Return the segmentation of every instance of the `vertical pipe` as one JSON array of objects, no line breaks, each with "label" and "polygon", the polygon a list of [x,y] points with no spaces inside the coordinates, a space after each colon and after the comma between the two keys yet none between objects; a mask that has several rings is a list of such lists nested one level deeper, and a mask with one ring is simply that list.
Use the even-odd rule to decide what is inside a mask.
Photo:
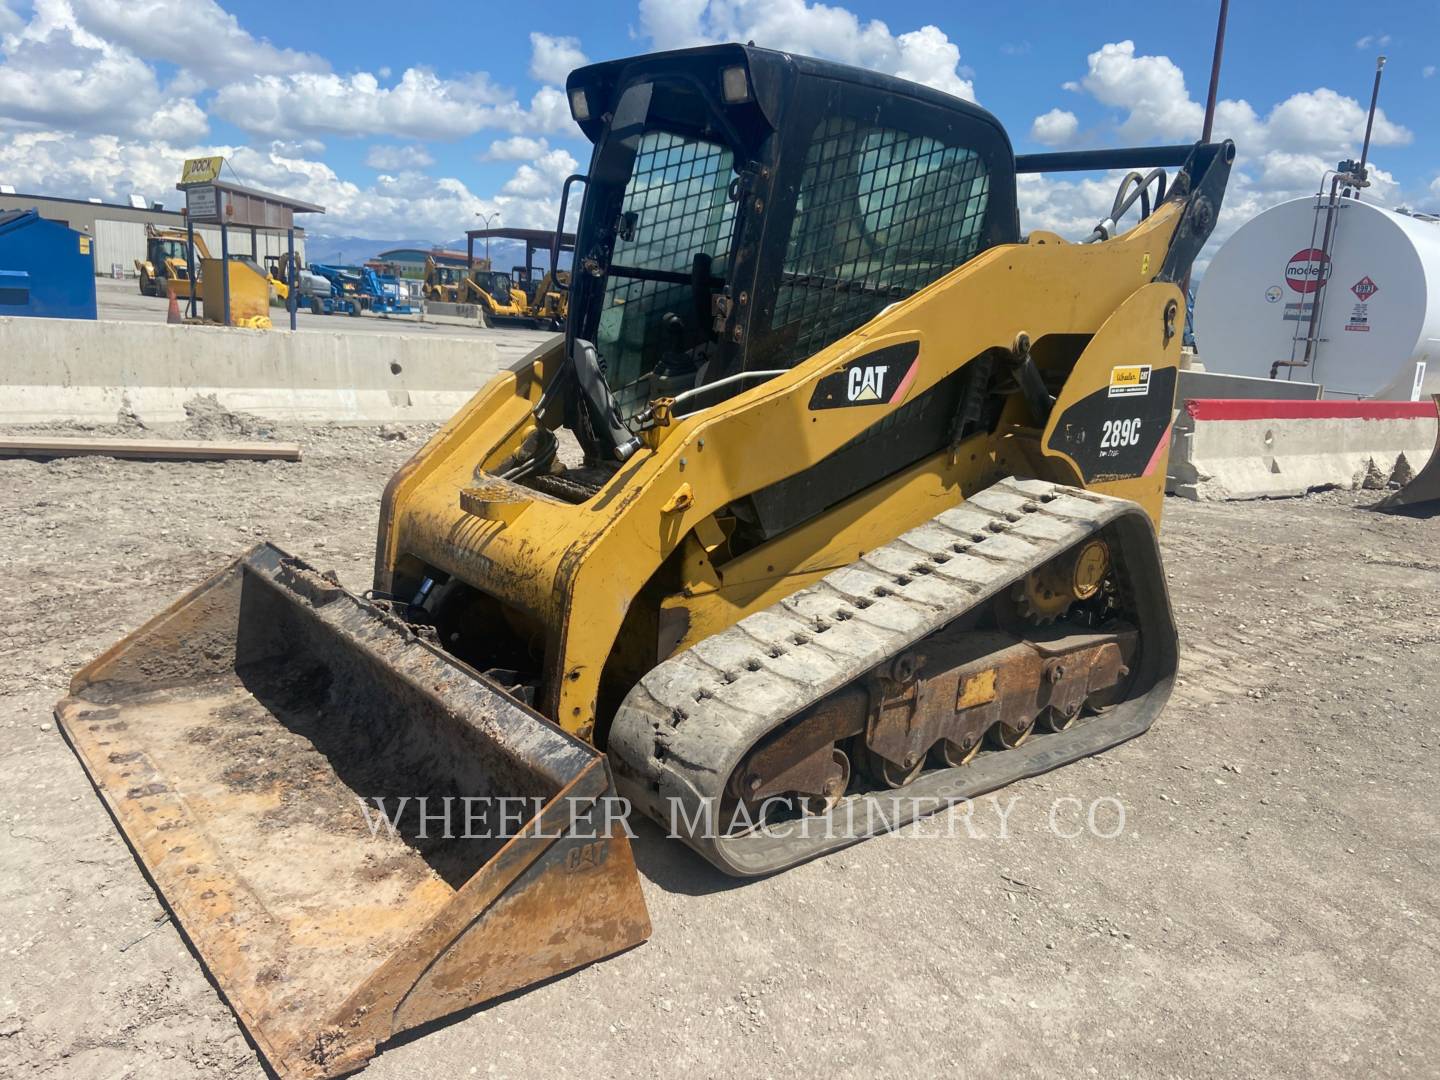
[{"label": "vertical pipe", "polygon": [[186,218],[187,228],[187,270],[189,293],[187,304],[187,316],[193,319],[196,314],[196,283],[193,220],[187,212]]},{"label": "vertical pipe", "polygon": [[1382,73],[1386,62],[1386,56],[1378,56],[1373,86],[1359,169],[1360,181],[1363,185],[1366,180],[1366,166],[1368,159],[1368,150],[1370,145],[1374,119],[1377,107],[1378,97]]},{"label": "vertical pipe", "polygon": [[230,294],[229,287],[228,227],[222,218],[220,226],[221,238],[223,310],[223,326],[231,326]]},{"label": "vertical pipe", "polygon": [[[1315,289],[1312,294],[1312,308],[1308,322],[1305,351],[1303,359],[1304,366],[1312,365],[1318,351],[1318,330],[1323,294],[1326,282],[1325,270],[1330,260],[1329,252],[1335,224],[1335,214],[1338,207],[1338,188],[1342,174],[1337,173],[1332,180],[1329,201],[1321,244],[1321,253]],[[1313,368],[1309,377],[1314,381]]]},{"label": "vertical pipe", "polygon": [[1228,0],[1221,0],[1212,64],[1205,117],[1200,141],[1207,143],[1211,140],[1217,100],[1218,88],[1228,11]]},{"label": "vertical pipe", "polygon": [[287,230],[288,250],[288,258],[287,267],[289,280],[288,285],[288,300],[290,328],[293,333],[297,328],[297,315],[299,300],[297,289],[298,283],[294,241],[294,230],[293,226]]}]

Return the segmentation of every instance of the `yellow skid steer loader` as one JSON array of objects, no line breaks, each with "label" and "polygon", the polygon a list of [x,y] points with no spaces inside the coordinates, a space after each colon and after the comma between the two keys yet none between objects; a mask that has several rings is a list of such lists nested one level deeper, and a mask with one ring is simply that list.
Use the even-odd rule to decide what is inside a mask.
[{"label": "yellow skid steer loader", "polygon": [[[649,933],[628,836],[611,811],[626,802],[731,875],[769,874],[938,808],[1103,750],[1146,730],[1170,694],[1178,648],[1157,543],[1184,308],[1180,284],[1216,222],[1235,148],[1228,143],[1018,157],[996,119],[974,105],[895,78],[759,48],[723,45],[591,65],[568,79],[570,110],[592,144],[564,331],[486,386],[393,477],[382,498],[373,589],[362,598],[275,547],[260,545],[81,671],[58,711],[63,728],[140,861],[271,1065],[284,1077],[333,1076],[358,1066],[394,1034],[637,944]],[[1020,228],[1016,173],[1131,168],[1108,215],[1082,243]],[[457,828],[449,809],[475,806],[484,828]]]}]

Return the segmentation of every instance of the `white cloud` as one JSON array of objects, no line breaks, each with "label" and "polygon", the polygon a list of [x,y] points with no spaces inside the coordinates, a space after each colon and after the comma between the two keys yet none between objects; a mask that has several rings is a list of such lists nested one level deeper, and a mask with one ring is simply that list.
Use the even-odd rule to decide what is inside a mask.
[{"label": "white cloud", "polygon": [[974,100],[974,83],[961,75],[959,48],[938,28],[930,24],[895,36],[881,19],[862,21],[846,8],[797,0],[640,0],[640,28],[657,49],[684,48],[716,41],[754,41],[757,45],[826,58],[881,71],[919,82],[966,99]]},{"label": "white cloud", "polygon": [[1422,77],[1426,79],[1432,78],[1436,73],[1437,69],[1436,65],[1432,64],[1430,65],[1426,65],[1422,70]]},{"label": "white cloud", "polygon": [[502,194],[535,199],[542,199],[557,194],[561,183],[578,168],[578,161],[565,150],[556,148],[544,153],[532,164],[520,164],[514,176],[501,188]]},{"label": "white cloud", "polygon": [[221,153],[244,182],[327,207],[325,216],[305,222],[312,230],[383,238],[427,236],[438,242],[454,237],[480,212],[500,212],[506,224],[553,229],[558,209],[559,183],[576,164],[563,150],[551,150],[533,165],[522,165],[497,194],[488,197],[475,193],[460,179],[407,170],[381,176],[367,187],[341,177],[326,163],[288,153],[284,144],[275,142],[268,151],[247,146],[191,145],[112,136],[82,136],[53,130],[0,134],[0,182],[12,184],[22,191],[123,202],[132,192],[178,206],[174,187],[185,158]]},{"label": "white cloud", "polygon": [[1387,33],[1380,34],[1367,34],[1356,40],[1355,44],[1355,48],[1363,50],[1373,47],[1383,48],[1388,46],[1391,41],[1391,36]]},{"label": "white cloud", "polygon": [[434,158],[421,146],[373,145],[369,149],[364,160],[365,165],[376,170],[397,171],[422,169],[434,164]]},{"label": "white cloud", "polygon": [[554,37],[543,33],[533,32],[529,35],[532,48],[532,57],[528,73],[539,82],[563,85],[571,71],[589,63],[587,56],[581,51],[579,39],[575,37]]},{"label": "white cloud", "polygon": [[1074,113],[1054,107],[1046,113],[1036,117],[1032,123],[1030,137],[1040,143],[1053,146],[1061,146],[1073,140],[1078,130],[1078,119]]},{"label": "white cloud", "polygon": [[518,135],[501,140],[494,141],[482,156],[484,160],[499,161],[509,160],[528,161],[538,158],[550,148],[547,139]]},{"label": "white cloud", "polygon": [[388,135],[402,138],[456,140],[490,128],[515,132],[573,130],[563,93],[550,87],[540,88],[528,108],[493,83],[483,71],[448,80],[425,68],[408,68],[393,85],[383,85],[373,73],[359,72],[346,76],[329,73],[301,73],[289,76],[264,76],[223,86],[213,98],[213,113],[248,131],[266,134],[335,134],[351,136]]},{"label": "white cloud", "polygon": [[709,43],[714,40],[701,28],[711,0],[639,0],[639,19],[642,33],[650,38],[655,48],[660,50],[688,48]]},{"label": "white cloud", "polygon": [[[1156,140],[1187,141],[1197,138],[1203,123],[1203,107],[1189,96],[1182,70],[1167,57],[1136,55],[1133,41],[1108,44],[1088,56],[1089,69],[1080,86],[1101,104],[1127,110],[1116,131],[1124,140],[1136,143]],[[1259,155],[1272,148],[1295,152],[1310,152],[1339,157],[1363,135],[1367,110],[1357,101],[1324,87],[1295,94],[1273,108],[1263,121],[1246,101],[1222,101],[1217,104],[1215,136],[1233,138],[1241,155]],[[1403,127],[1393,123],[1378,110],[1372,144],[1379,146],[1408,144],[1413,135]]]},{"label": "white cloud", "polygon": [[0,0],[0,34],[11,33],[19,29],[24,25],[25,21],[10,5],[10,0]]},{"label": "white cloud", "polygon": [[34,128],[59,127],[71,130],[191,139],[204,135],[208,126],[204,113],[182,85],[163,89],[154,70],[132,53],[82,28],[66,0],[37,0],[32,20],[0,38],[0,127]]},{"label": "white cloud", "polygon": [[1135,44],[1129,40],[1105,45],[1088,57],[1089,71],[1081,81],[1080,86],[1102,104],[1129,109],[1129,116],[1120,126],[1120,134],[1129,141],[1142,142],[1160,138],[1177,138],[1189,131],[1199,132],[1204,110],[1189,97],[1181,69],[1165,56],[1135,56]]},{"label": "white cloud", "polygon": [[1440,198],[1440,173],[1435,178],[1431,183],[1429,187],[1430,193],[1437,198]]},{"label": "white cloud", "polygon": [[317,55],[277,47],[244,31],[235,16],[224,11],[214,0],[128,0],[123,5],[110,0],[72,0],[80,22],[88,29],[146,59],[158,59],[173,63],[211,87],[236,78],[258,75],[328,70],[328,64]]},{"label": "white cloud", "polygon": [[[1295,94],[1273,109],[1266,122],[1267,145],[1285,149],[1342,152],[1363,140],[1368,109],[1355,100],[1323,87],[1316,90]],[[1372,136],[1372,146],[1408,145],[1414,136],[1405,128],[1390,121],[1381,109],[1377,109]]]},{"label": "white cloud", "polygon": [[[1244,100],[1221,100],[1217,105],[1214,138],[1233,138],[1238,150],[1217,227],[1196,269],[1203,270],[1209,253],[1244,221],[1276,203],[1316,192],[1324,172],[1343,158],[1356,156],[1364,133],[1366,110],[1358,101],[1323,87],[1293,94],[1262,115]],[[1132,41],[1107,44],[1089,56],[1088,71],[1078,87],[1101,104],[1120,110],[1115,128],[1119,142],[1190,142],[1198,137],[1204,115],[1201,105],[1190,98],[1182,70],[1167,57],[1137,55]],[[1047,176],[1019,178],[1022,227],[1050,229],[1072,237],[1082,237],[1109,210],[1120,173],[1078,181]],[[1391,173],[1375,165],[1372,158],[1367,198],[1387,205],[1399,196],[1400,187]],[[1371,147],[1406,145],[1413,134],[1379,112],[1376,117]]]},{"label": "white cloud", "polygon": [[324,143],[319,140],[311,138],[304,138],[295,140],[272,140],[270,146],[272,151],[285,157],[317,157],[323,154],[326,148]]}]

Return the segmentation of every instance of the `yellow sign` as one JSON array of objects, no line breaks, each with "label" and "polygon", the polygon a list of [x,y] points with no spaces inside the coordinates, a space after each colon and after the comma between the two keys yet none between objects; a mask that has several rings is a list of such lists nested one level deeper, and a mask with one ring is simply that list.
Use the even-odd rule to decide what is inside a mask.
[{"label": "yellow sign", "polygon": [[188,159],[184,162],[180,184],[184,185],[210,183],[218,179],[225,158],[218,156],[192,159]]},{"label": "yellow sign", "polygon": [[91,242],[90,237],[81,235],[79,238],[79,253],[82,255],[89,255]]},{"label": "yellow sign", "polygon": [[1151,372],[1151,365],[1128,365],[1112,367],[1109,383],[1108,396],[1113,397],[1148,395]]},{"label": "yellow sign", "polygon": [[1141,276],[1148,274],[1151,260],[1150,252],[1147,252],[1143,255],[1141,269]]}]

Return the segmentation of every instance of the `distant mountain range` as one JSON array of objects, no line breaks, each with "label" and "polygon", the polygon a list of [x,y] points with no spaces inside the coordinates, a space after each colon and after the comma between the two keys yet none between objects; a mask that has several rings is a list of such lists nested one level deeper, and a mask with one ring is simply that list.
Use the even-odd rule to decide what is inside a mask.
[{"label": "distant mountain range", "polygon": [[[357,265],[377,257],[381,252],[398,248],[414,248],[424,251],[440,248],[464,252],[466,248],[466,237],[438,242],[430,239],[377,239],[346,235],[329,234],[316,231],[307,233],[306,261],[310,262],[346,265]],[[525,245],[508,241],[492,241],[490,250],[493,263],[497,268],[508,269],[512,266],[523,264]],[[477,255],[484,254],[483,240],[477,244]]]}]

